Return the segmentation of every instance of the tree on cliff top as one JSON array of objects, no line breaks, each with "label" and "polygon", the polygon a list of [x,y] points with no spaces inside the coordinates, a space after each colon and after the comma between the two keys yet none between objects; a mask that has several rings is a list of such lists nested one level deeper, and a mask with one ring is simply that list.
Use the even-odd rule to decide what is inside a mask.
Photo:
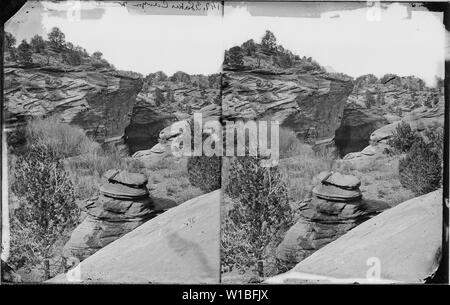
[{"label": "tree on cliff top", "polygon": [[34,52],[38,53],[42,53],[45,49],[45,42],[43,38],[39,35],[36,35],[31,38],[30,43],[31,47],[32,47]]},{"label": "tree on cliff top", "polygon": [[18,59],[20,63],[27,65],[32,63],[33,62],[32,57],[32,52],[31,47],[27,42],[26,40],[22,40],[21,44],[19,45],[17,50],[18,52]]},{"label": "tree on cliff top", "polygon": [[5,32],[4,42],[5,44],[5,50],[9,51],[13,48],[16,43],[16,39],[11,33],[7,32]]},{"label": "tree on cliff top", "polygon": [[103,54],[104,53],[97,51],[93,53],[93,57],[98,60],[101,60],[103,55]]},{"label": "tree on cliff top", "polygon": [[243,59],[243,52],[241,47],[237,46],[233,47],[227,52],[225,59],[225,61],[229,66],[234,67],[240,67],[244,64]]},{"label": "tree on cliff top", "polygon": [[256,50],[256,45],[253,39],[250,39],[242,44],[242,48],[244,52],[245,52],[247,56],[250,56],[254,54]]},{"label": "tree on cliff top", "polygon": [[271,31],[267,30],[263,38],[261,43],[263,48],[264,49],[268,51],[275,51],[276,49],[276,38],[274,34]]},{"label": "tree on cliff top", "polygon": [[65,34],[61,32],[61,31],[59,28],[55,27],[53,27],[51,31],[48,35],[48,38],[53,47],[59,48],[63,47],[65,43]]}]

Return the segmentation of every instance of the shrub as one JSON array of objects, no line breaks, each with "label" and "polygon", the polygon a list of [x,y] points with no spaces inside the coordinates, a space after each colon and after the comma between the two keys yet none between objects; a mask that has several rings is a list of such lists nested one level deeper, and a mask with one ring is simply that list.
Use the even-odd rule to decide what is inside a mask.
[{"label": "shrub", "polygon": [[104,53],[97,51],[93,53],[93,57],[98,60],[101,60],[103,55],[103,54]]},{"label": "shrub", "polygon": [[[222,170],[222,156],[203,156],[192,156],[188,157],[187,165],[188,179],[191,184],[205,192],[209,192],[221,188]],[[191,135],[197,134],[196,133],[200,127],[191,120],[190,123],[190,129]],[[196,149],[193,136],[192,135],[190,144],[192,152]],[[196,145],[202,145],[203,141],[206,139],[207,135],[203,133],[202,138],[202,142]]]},{"label": "shrub", "polygon": [[91,65],[95,68],[100,68],[111,67],[111,66],[107,60],[103,59],[97,60],[99,59],[95,59],[93,60]]},{"label": "shrub", "polygon": [[281,67],[282,68],[291,68],[293,63],[291,55],[287,53],[280,53],[282,54],[278,54],[274,59],[275,64]]},{"label": "shrub", "polygon": [[11,33],[7,32],[5,32],[4,42],[5,44],[5,50],[10,51],[14,48],[14,46],[16,43],[16,39]]},{"label": "shrub", "polygon": [[399,170],[400,182],[404,187],[413,191],[416,195],[420,195],[428,193],[437,189],[442,186],[442,173],[443,151],[443,132],[442,127],[438,129],[427,129],[424,133],[424,138],[418,138],[411,148],[406,157],[400,160],[399,165]]},{"label": "shrub", "polygon": [[376,102],[374,97],[372,93],[367,90],[366,89],[365,96],[365,104],[367,109],[370,109]]},{"label": "shrub", "polygon": [[53,27],[51,31],[48,35],[48,38],[50,42],[53,47],[60,48],[64,47],[65,43],[65,34],[61,32],[59,28],[55,27]]},{"label": "shrub", "polygon": [[191,79],[189,74],[186,73],[181,71],[176,71],[169,79],[170,81],[177,82],[182,82],[188,84],[192,83],[191,82]]},{"label": "shrub", "polygon": [[420,139],[420,135],[416,132],[412,130],[410,125],[405,122],[400,122],[397,126],[388,142],[389,145],[393,147],[396,152],[404,153],[409,151],[415,142]]},{"label": "shrub", "polygon": [[81,65],[82,61],[82,55],[78,51],[72,50],[69,49],[66,53],[63,54],[63,60],[68,64],[74,66]]},{"label": "shrub", "polygon": [[12,190],[23,202],[13,213],[11,228],[11,261],[16,264],[29,265],[33,266],[51,257],[54,244],[61,236],[64,231],[75,226],[79,215],[79,211],[75,203],[72,184],[59,158],[44,145],[37,144],[31,146],[26,154],[18,157],[14,172],[13,182],[11,186]]},{"label": "shrub", "polygon": [[23,64],[28,65],[32,63],[33,62],[32,57],[32,53],[31,46],[25,41],[27,40],[22,40],[21,44],[19,45],[17,49],[18,61]]},{"label": "shrub", "polygon": [[270,31],[267,30],[264,36],[263,36],[261,44],[264,50],[269,51],[275,51],[276,49],[276,38],[274,34]]},{"label": "shrub", "polygon": [[159,106],[165,102],[165,99],[162,90],[157,87],[156,86],[154,96],[155,105],[158,106]]},{"label": "shrub", "polygon": [[213,156],[209,157],[205,156],[194,156],[189,158],[187,164],[188,178],[190,183],[194,186],[199,188],[205,192],[210,192],[221,188],[221,164],[222,164],[220,156]]},{"label": "shrub", "polygon": [[243,50],[238,46],[234,46],[236,47],[233,47],[227,52],[226,57],[226,63],[232,67],[240,67],[244,64],[243,59]]},{"label": "shrub", "polygon": [[38,53],[42,53],[45,49],[45,42],[43,38],[39,35],[36,35],[30,39],[30,44],[34,52]]},{"label": "shrub", "polygon": [[242,48],[246,55],[248,56],[252,56],[256,51],[256,45],[253,39],[251,39],[242,44]]},{"label": "shrub", "polygon": [[281,240],[282,236],[292,223],[292,212],[288,202],[286,186],[277,167],[260,167],[258,157],[232,157],[228,171],[228,183],[225,189],[225,193],[235,200],[224,217],[223,230],[221,242],[222,246],[222,265],[231,268],[235,267],[243,271],[254,266],[259,277],[264,277],[263,262],[270,259],[270,250],[276,247]]},{"label": "shrub", "polygon": [[442,160],[436,152],[431,150],[429,146],[424,141],[420,141],[415,143],[406,157],[400,160],[399,167],[400,182],[404,187],[413,191],[416,195],[420,195],[428,193],[439,188],[441,184],[441,166]]}]

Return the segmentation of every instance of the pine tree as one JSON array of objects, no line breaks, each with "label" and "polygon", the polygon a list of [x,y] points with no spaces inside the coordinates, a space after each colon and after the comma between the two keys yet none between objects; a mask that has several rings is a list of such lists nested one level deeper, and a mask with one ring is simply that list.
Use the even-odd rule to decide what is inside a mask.
[{"label": "pine tree", "polygon": [[14,48],[14,46],[16,43],[16,39],[11,33],[7,32],[5,32],[5,39],[4,37],[5,45],[5,50],[8,51],[9,51]]},{"label": "pine tree", "polygon": [[61,48],[64,46],[65,42],[65,34],[61,32],[59,28],[55,27],[53,27],[51,31],[48,35],[48,38],[50,42],[52,45],[53,46],[57,48]]},{"label": "pine tree", "polygon": [[238,47],[240,46],[237,46],[233,47],[227,52],[226,61],[230,67],[240,67],[244,64],[243,59],[243,53],[242,48]]},{"label": "pine tree", "polygon": [[267,30],[263,38],[261,43],[264,50],[269,51],[275,51],[276,49],[276,38],[272,32]]},{"label": "pine tree", "polygon": [[17,49],[18,55],[18,61],[23,64],[28,65],[32,63],[33,62],[32,57],[32,50],[30,44],[28,44],[26,40],[22,40],[21,44],[19,45]]},{"label": "pine tree", "polygon": [[288,202],[286,186],[281,177],[281,173],[277,167],[260,167],[260,159],[255,157],[234,157],[230,163],[225,191],[235,202],[224,217],[222,240],[223,265],[231,268],[235,267],[243,271],[248,268],[255,267],[256,275],[260,277],[264,276],[263,262],[267,259],[269,246],[275,247],[281,241],[282,236],[292,223],[293,219],[293,214]]},{"label": "pine tree", "polygon": [[43,38],[39,35],[36,35],[30,39],[30,44],[34,52],[38,53],[42,53],[45,49],[45,42]]}]

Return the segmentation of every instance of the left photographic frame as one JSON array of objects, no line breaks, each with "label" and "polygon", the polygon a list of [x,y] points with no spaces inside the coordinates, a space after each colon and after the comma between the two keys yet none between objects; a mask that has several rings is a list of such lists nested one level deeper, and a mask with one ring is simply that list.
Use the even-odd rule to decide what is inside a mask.
[{"label": "left photographic frame", "polygon": [[181,147],[180,128],[189,128],[193,113],[203,113],[204,117],[214,115],[220,110],[220,77],[223,55],[221,31],[222,2],[140,2],[28,1],[4,24],[3,161],[2,281],[34,283],[220,283],[219,245],[220,225],[220,159],[214,159],[208,181],[204,181],[199,173],[204,160],[200,157],[173,156],[172,151]]}]

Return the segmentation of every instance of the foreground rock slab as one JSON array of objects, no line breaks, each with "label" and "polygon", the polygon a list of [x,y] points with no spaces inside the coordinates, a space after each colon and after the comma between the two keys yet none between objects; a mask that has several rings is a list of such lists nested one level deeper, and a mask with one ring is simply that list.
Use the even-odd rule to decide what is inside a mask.
[{"label": "foreground rock slab", "polygon": [[[376,282],[383,283],[388,282],[423,283],[435,273],[439,265],[442,240],[442,190],[437,190],[428,194],[406,201],[382,213],[363,223],[302,261],[287,273],[268,279],[266,283],[322,283],[339,282],[354,283]],[[377,272],[374,268],[379,268],[379,277],[376,276]]]},{"label": "foreground rock slab", "polygon": [[218,190],[187,201],[148,221],[136,229],[100,250],[82,262],[68,273],[57,276],[49,281],[54,283],[91,282],[116,283],[218,283],[220,272],[219,250],[220,206],[220,191]]}]

